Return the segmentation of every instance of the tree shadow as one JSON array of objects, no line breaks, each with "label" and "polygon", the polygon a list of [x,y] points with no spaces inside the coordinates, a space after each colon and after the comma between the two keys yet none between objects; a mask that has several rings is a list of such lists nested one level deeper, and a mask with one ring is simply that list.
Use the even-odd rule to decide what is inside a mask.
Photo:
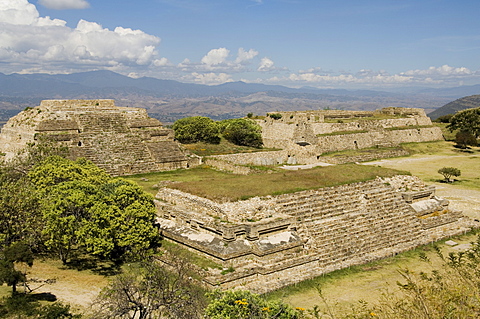
[{"label": "tree shadow", "polygon": [[121,271],[121,263],[116,263],[112,261],[104,260],[99,259],[89,255],[82,255],[71,258],[71,260],[65,264],[65,267],[69,269],[74,269],[80,271],[89,270],[99,275],[106,276],[113,276],[119,274]]},{"label": "tree shadow", "polygon": [[33,293],[29,295],[32,300],[39,301],[46,301],[53,302],[57,301],[57,299],[56,295],[53,294],[48,292],[44,292],[40,293]]},{"label": "tree shadow", "polygon": [[460,145],[456,144],[452,146],[457,149],[456,150],[456,151],[464,153],[467,153],[472,154],[476,152],[470,147],[466,146],[467,147]]}]

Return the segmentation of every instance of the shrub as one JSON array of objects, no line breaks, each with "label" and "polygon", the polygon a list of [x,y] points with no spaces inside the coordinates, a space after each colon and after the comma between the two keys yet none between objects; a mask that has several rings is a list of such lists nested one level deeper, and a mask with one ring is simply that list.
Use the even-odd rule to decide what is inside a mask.
[{"label": "shrub", "polygon": [[471,146],[476,146],[478,145],[477,140],[473,134],[467,131],[461,131],[456,134],[455,138],[455,142],[456,142],[458,146],[465,149],[466,148],[470,145]]},{"label": "shrub", "polygon": [[444,167],[440,169],[437,172],[444,176],[445,181],[448,182],[453,182],[452,176],[453,177],[457,177],[461,175],[461,171],[457,168],[451,167]]},{"label": "shrub", "polygon": [[172,128],[175,132],[175,138],[181,143],[189,143],[204,142],[212,144],[218,144],[220,141],[219,132],[219,128],[218,123],[207,117],[196,116],[194,117],[189,117],[178,120],[173,124]]},{"label": "shrub", "polygon": [[434,122],[441,123],[450,123],[450,119],[452,118],[453,114],[446,114],[448,115],[444,115],[439,117],[435,120],[434,121]]},{"label": "shrub", "polygon": [[246,119],[234,119],[230,120],[225,120],[220,123],[222,134],[224,138],[235,145],[248,146],[259,148],[263,145],[260,126],[253,121]]},{"label": "shrub", "polygon": [[277,120],[282,118],[282,115],[279,113],[271,113],[266,115],[272,118],[272,119]]}]

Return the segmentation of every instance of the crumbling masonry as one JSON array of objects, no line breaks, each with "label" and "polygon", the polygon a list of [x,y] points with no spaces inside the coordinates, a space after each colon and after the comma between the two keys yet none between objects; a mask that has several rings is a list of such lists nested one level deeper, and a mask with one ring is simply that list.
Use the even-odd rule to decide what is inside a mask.
[{"label": "crumbling masonry", "polygon": [[[322,155],[329,152],[370,148],[379,148],[380,157],[387,157],[391,155],[381,151],[389,147],[398,147],[401,143],[416,142],[423,142],[443,140],[443,136],[439,127],[435,127],[422,109],[412,108],[388,107],[374,111],[350,111],[328,110],[283,112],[277,112],[275,117],[267,116],[263,119],[255,120],[262,127],[262,138],[265,147],[281,149],[277,151],[220,155],[209,158],[209,164],[220,169],[233,171],[244,174],[249,172],[247,168],[240,169],[238,165],[257,165],[255,166],[286,164],[312,164],[324,161],[330,161]],[[406,155],[393,151],[391,156]],[[369,161],[375,158],[364,158]]]},{"label": "crumbling masonry", "polygon": [[224,269],[223,273],[217,269],[204,270],[205,282],[210,287],[234,288],[239,287],[262,293],[346,267],[390,256],[445,237],[467,231],[473,224],[459,212],[449,210],[447,201],[436,197],[434,188],[426,186],[417,178],[408,176],[395,177],[339,186],[221,204],[173,189],[163,188],[157,194],[160,224],[163,236],[220,264]]},{"label": "crumbling masonry", "polygon": [[7,159],[13,157],[29,143],[35,143],[43,137],[60,143],[68,147],[72,158],[82,157],[86,158],[113,175],[125,175],[177,169],[199,164],[200,159],[187,153],[174,139],[173,131],[162,126],[162,122],[149,117],[145,109],[126,107],[116,107],[113,100],[43,100],[39,106],[23,111],[16,116],[11,118],[3,127],[0,136],[0,151]]}]

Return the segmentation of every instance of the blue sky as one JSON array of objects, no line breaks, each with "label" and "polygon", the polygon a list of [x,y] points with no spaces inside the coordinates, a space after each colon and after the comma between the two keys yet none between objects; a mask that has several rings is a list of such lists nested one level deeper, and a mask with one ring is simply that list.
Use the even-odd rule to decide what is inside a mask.
[{"label": "blue sky", "polygon": [[417,86],[434,87],[480,84],[480,1],[474,0],[196,0],[0,0],[0,73],[66,73],[106,69],[134,77],[147,76],[195,83],[216,84],[238,80],[295,87],[308,86],[323,88],[366,88],[375,89]]}]

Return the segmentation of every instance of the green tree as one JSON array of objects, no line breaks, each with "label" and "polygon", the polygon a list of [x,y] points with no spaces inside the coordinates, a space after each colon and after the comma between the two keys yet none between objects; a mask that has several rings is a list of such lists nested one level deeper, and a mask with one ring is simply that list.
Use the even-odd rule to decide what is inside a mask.
[{"label": "green tree", "polygon": [[62,261],[65,264],[71,256],[72,251],[78,248],[81,230],[85,223],[90,217],[92,207],[96,206],[100,198],[98,186],[81,180],[75,180],[62,182],[57,185],[53,185],[48,188],[48,194],[44,198],[43,216],[44,224],[43,234],[45,235],[45,246],[52,252],[56,254]]},{"label": "green tree", "polygon": [[473,134],[469,132],[465,131],[461,131],[456,133],[455,140],[458,146],[464,149],[465,149],[469,146],[477,146],[478,144],[477,140]]},{"label": "green tree", "polygon": [[14,171],[8,172],[0,168],[0,248],[8,246],[17,241],[24,241],[29,243],[32,247],[36,247],[40,244],[41,213],[39,204],[40,198],[36,188],[30,182],[27,177]]},{"label": "green tree", "polygon": [[12,286],[12,294],[16,293],[17,284],[21,282],[25,282],[26,278],[26,273],[16,269],[15,266],[16,263],[23,263],[31,267],[33,264],[34,259],[33,254],[29,247],[24,243],[19,242],[11,245],[3,250],[2,254],[2,258],[0,260],[0,283],[5,283],[9,286]]},{"label": "green tree", "polygon": [[207,117],[196,116],[194,117],[189,117],[177,120],[172,127],[175,132],[175,138],[181,143],[189,143],[204,142],[214,144],[218,144],[220,141],[219,132],[219,128],[218,123]]},{"label": "green tree", "polygon": [[253,121],[248,119],[232,119],[226,120],[220,122],[221,131],[224,138],[234,144],[237,145],[249,146],[259,148],[263,145],[261,133],[261,127]]},{"label": "green tree", "polygon": [[442,123],[450,123],[450,119],[452,118],[453,114],[446,114],[448,115],[444,115],[439,117],[435,120],[435,122]]},{"label": "green tree", "polygon": [[444,176],[444,180],[447,182],[451,182],[453,181],[452,177],[457,177],[461,175],[461,171],[457,168],[451,167],[444,167],[440,169],[439,168],[438,173]]},{"label": "green tree", "polygon": [[302,309],[295,310],[290,306],[280,301],[268,301],[260,296],[244,290],[229,290],[225,291],[215,290],[214,292],[207,294],[211,301],[205,309],[205,314],[207,318],[214,319],[265,319],[273,318],[286,319],[292,319],[301,318],[302,314]]},{"label": "green tree", "polygon": [[91,208],[88,216],[84,221],[77,233],[80,237],[81,243],[86,247],[87,251],[95,255],[115,260],[123,258],[125,254],[131,255],[146,250],[157,242],[159,230],[156,224],[156,209],[151,195],[143,191],[138,185],[123,179],[113,179],[100,187],[100,198]]},{"label": "green tree", "polygon": [[450,118],[450,123],[447,127],[451,131],[458,130],[462,131],[469,132],[475,136],[476,138],[480,137],[480,107],[478,108],[474,108],[468,109],[458,112]]},{"label": "green tree", "polygon": [[59,157],[50,157],[36,166],[28,175],[37,187],[43,189],[43,198],[42,213],[44,226],[45,246],[65,263],[71,258],[73,252],[81,249],[85,250],[93,255],[118,261],[126,256],[148,248],[155,244],[158,239],[158,230],[155,223],[156,212],[152,196],[146,193],[137,185],[122,179],[114,179],[90,162],[83,159],[72,161]]},{"label": "green tree", "polygon": [[28,173],[28,175],[33,184],[40,189],[46,192],[51,187],[59,184],[63,182],[83,180],[94,185],[101,185],[111,178],[105,171],[86,159],[80,158],[74,161],[58,156],[51,156],[36,164]]}]

